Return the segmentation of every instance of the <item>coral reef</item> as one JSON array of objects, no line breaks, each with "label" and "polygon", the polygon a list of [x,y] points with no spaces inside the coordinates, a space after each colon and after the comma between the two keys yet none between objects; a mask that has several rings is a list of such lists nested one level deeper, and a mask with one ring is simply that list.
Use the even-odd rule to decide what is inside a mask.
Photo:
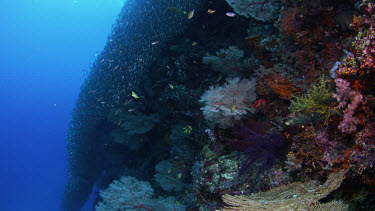
[{"label": "coral reef", "polygon": [[254,209],[275,210],[346,210],[370,209],[374,207],[375,173],[375,64],[375,2],[371,0],[356,1],[242,0],[195,1],[197,0],[154,2],[129,0],[121,15],[105,48],[94,64],[90,75],[84,85],[75,109],[68,139],[69,172],[63,210],[77,210],[100,173],[104,171],[102,180],[98,182],[102,195],[95,200],[98,207],[117,206],[141,210],[174,210],[180,204],[188,210],[249,210]]}]

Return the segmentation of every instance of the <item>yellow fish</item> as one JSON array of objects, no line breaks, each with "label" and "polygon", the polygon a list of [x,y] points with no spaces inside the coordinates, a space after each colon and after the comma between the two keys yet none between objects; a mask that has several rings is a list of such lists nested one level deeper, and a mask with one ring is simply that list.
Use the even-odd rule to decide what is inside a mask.
[{"label": "yellow fish", "polygon": [[196,46],[198,43],[199,42],[194,42],[193,41],[192,46]]},{"label": "yellow fish", "polygon": [[174,86],[172,84],[168,84],[171,89],[174,89]]},{"label": "yellow fish", "polygon": [[230,108],[231,112],[233,113],[235,109],[235,104],[233,103]]},{"label": "yellow fish", "polygon": [[189,125],[188,125],[184,127],[184,131],[186,134],[190,134],[192,131],[193,130],[191,126]]},{"label": "yellow fish", "polygon": [[214,14],[216,11],[217,10],[208,9],[207,13],[208,12],[210,14]]},{"label": "yellow fish", "polygon": [[138,99],[139,98],[137,94],[133,91],[132,92],[132,97],[135,97],[133,98]]}]

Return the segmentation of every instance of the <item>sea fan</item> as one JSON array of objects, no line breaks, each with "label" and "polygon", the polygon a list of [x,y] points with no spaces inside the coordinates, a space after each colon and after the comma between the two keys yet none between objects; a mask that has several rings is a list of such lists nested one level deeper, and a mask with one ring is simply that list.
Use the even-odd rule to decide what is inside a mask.
[{"label": "sea fan", "polygon": [[262,123],[250,123],[246,124],[242,123],[239,126],[235,127],[233,134],[236,138],[228,141],[228,144],[232,146],[235,150],[244,152],[248,156],[243,162],[240,168],[239,175],[242,175],[254,162],[262,160],[262,168],[260,173],[262,173],[266,170],[270,169],[273,165],[276,159],[281,157],[285,154],[287,146],[287,142],[284,136],[278,134],[274,132],[270,134],[264,134],[263,131],[264,131]]}]

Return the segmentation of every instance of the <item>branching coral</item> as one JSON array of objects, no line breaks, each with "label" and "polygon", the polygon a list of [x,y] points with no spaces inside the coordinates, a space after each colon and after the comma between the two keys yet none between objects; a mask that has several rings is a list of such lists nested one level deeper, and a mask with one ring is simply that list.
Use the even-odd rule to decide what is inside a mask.
[{"label": "branching coral", "polygon": [[290,108],[292,112],[302,113],[310,116],[314,114],[320,115],[324,120],[328,119],[333,109],[330,105],[332,98],[333,93],[325,80],[322,76],[319,83],[312,86],[312,88],[308,89],[306,95],[299,97],[295,97]]},{"label": "branching coral", "polygon": [[286,150],[286,139],[281,135],[275,133],[267,134],[263,134],[262,127],[261,123],[256,123],[252,124],[247,124],[249,125],[242,124],[234,129],[234,135],[238,138],[229,140],[229,144],[236,148],[237,150],[242,151],[248,156],[241,165],[240,174],[244,173],[255,161],[262,160],[262,169],[258,172],[261,173],[271,168],[276,159],[280,158]]},{"label": "branching coral", "polygon": [[281,97],[285,99],[290,99],[291,95],[300,90],[286,77],[282,77],[282,76],[278,74],[273,74],[275,75],[271,75],[270,79],[268,81],[268,85],[272,91],[279,95]]},{"label": "branching coral", "polygon": [[337,79],[336,80],[336,94],[333,95],[337,100],[339,103],[339,108],[342,108],[346,106],[348,101],[350,100],[350,102],[347,107],[344,111],[343,119],[338,126],[339,129],[344,133],[351,133],[357,130],[356,125],[361,122],[358,118],[354,117],[355,111],[361,101],[362,101],[363,97],[359,92],[355,90],[351,90],[350,85],[350,83],[343,79],[339,78]]}]

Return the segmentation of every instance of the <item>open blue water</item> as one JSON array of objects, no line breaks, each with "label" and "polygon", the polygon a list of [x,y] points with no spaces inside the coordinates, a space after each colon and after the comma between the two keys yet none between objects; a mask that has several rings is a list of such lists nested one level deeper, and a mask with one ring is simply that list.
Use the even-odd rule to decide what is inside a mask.
[{"label": "open blue water", "polygon": [[97,52],[101,51],[106,41],[112,25],[121,8],[124,0],[28,0],[16,1],[2,0],[0,4],[0,210],[4,211],[43,210],[54,211],[59,209],[64,188],[65,176],[67,170],[65,140],[72,109],[85,75]]}]

